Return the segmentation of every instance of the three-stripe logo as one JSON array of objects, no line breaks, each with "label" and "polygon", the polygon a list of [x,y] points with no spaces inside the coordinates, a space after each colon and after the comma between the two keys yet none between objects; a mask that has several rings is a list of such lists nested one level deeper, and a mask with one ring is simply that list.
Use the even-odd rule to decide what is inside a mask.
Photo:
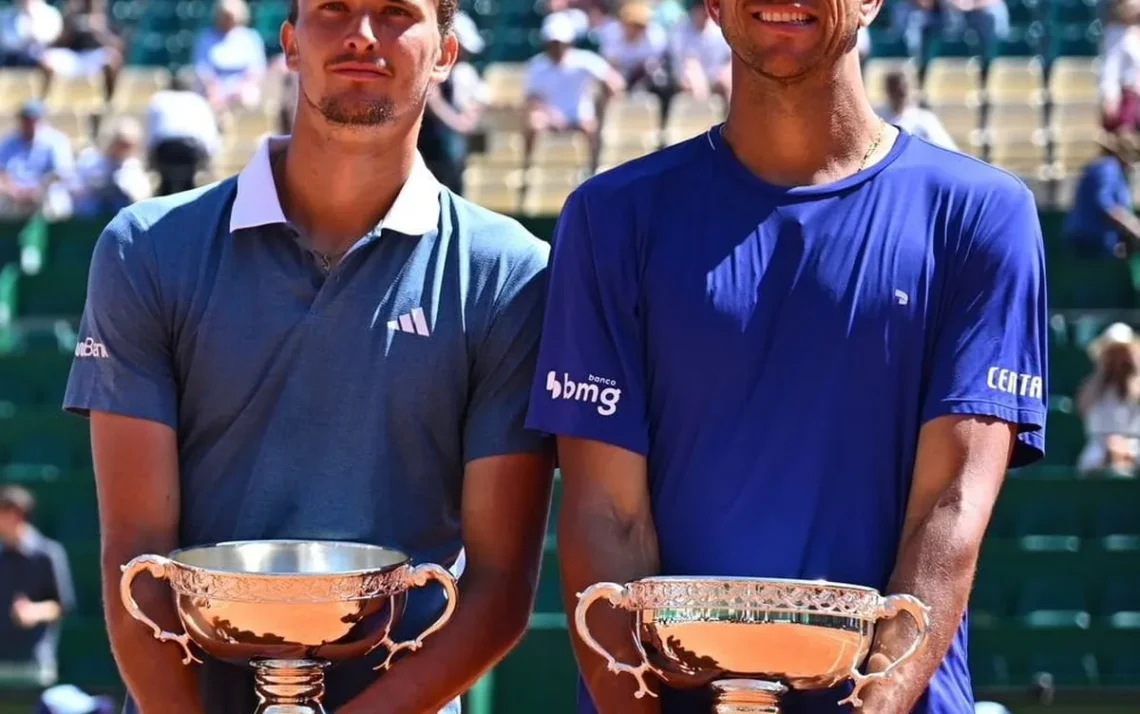
[{"label": "three-stripe logo", "polygon": [[425,337],[430,337],[430,332],[425,317],[424,313],[421,307],[416,307],[409,313],[401,314],[398,318],[387,323],[388,328],[396,332],[401,332],[419,335]]}]

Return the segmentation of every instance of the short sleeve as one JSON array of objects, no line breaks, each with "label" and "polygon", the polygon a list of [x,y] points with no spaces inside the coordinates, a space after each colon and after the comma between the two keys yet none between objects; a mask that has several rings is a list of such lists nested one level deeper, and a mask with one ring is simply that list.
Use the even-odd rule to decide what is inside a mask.
[{"label": "short sleeve", "polygon": [[78,340],[65,394],[64,409],[86,417],[91,411],[103,411],[157,422],[177,428],[177,391],[168,326],[164,320],[154,257],[147,234],[130,217],[129,212],[121,212],[102,233],[95,246],[89,271],[87,298],[79,329]]},{"label": "short sleeve", "polygon": [[549,248],[543,244],[536,247],[510,269],[492,309],[486,333],[477,348],[473,361],[471,390],[464,425],[464,462],[491,456],[537,452],[550,447],[549,439],[525,428],[529,388],[534,371],[543,320]]},{"label": "short sleeve", "polygon": [[1017,191],[1005,190],[990,197],[972,226],[963,226],[964,236],[945,282],[947,296],[941,303],[931,355],[923,414],[923,422],[945,415],[962,414],[994,417],[1019,426],[1011,467],[1027,465],[1040,459],[1044,453],[1048,387],[1047,339],[1048,319],[1044,249],[1039,220],[1031,193],[1019,183]]},{"label": "short sleeve", "polygon": [[581,188],[569,197],[560,215],[553,242],[549,295],[535,381],[532,388],[528,426],[544,432],[608,443],[643,455],[648,452],[649,441],[645,402],[644,348],[637,302],[638,285],[633,235],[613,228],[622,224],[608,213],[603,223],[611,233],[601,236],[598,221],[592,221]]}]

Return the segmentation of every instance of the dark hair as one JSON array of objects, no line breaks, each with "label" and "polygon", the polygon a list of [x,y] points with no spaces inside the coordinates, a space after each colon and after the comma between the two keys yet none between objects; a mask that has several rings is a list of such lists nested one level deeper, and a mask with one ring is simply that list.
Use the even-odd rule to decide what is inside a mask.
[{"label": "dark hair", "polygon": [[[437,6],[438,24],[441,34],[446,34],[451,31],[454,18],[458,10],[458,0],[436,0]],[[299,13],[299,0],[291,0],[287,17],[287,21],[291,24],[296,24]]]},{"label": "dark hair", "polygon": [[15,510],[21,513],[24,518],[29,518],[34,508],[34,499],[31,493],[26,489],[20,486],[15,485],[11,485],[0,489],[0,511],[7,510]]}]

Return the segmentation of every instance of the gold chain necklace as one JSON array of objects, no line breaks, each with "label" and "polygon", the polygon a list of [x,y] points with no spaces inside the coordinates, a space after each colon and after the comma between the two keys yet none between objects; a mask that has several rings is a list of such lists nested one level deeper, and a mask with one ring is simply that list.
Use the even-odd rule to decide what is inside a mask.
[{"label": "gold chain necklace", "polygon": [[866,167],[868,161],[880,145],[882,139],[885,132],[886,123],[880,119],[879,128],[874,141],[869,148],[864,156],[857,172],[863,171]]}]

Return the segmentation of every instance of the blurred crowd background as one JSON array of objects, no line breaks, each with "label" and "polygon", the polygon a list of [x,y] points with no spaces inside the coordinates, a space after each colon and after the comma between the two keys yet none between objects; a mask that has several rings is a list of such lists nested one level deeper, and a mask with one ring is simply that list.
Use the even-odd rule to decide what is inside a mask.
[{"label": "blurred crowd background", "polygon": [[[868,96],[885,118],[949,150],[964,152],[1017,174],[1035,193],[1047,249],[1051,304],[1048,456],[1044,464],[1010,473],[985,544],[971,609],[971,669],[983,712],[1119,714],[1140,712],[1140,343],[1140,257],[1133,168],[1140,157],[1140,1],[1128,0],[888,0],[880,17],[857,38]],[[92,245],[112,213],[136,201],[201,185],[239,172],[263,136],[288,132],[299,91],[281,56],[277,32],[288,11],[288,0],[20,0],[0,3],[0,714],[92,714],[116,709],[123,693],[108,647],[99,588],[98,523],[86,424],[58,409],[72,356],[93,346],[75,343]],[[480,204],[517,217],[546,239],[567,194],[588,175],[704,132],[723,117],[731,92],[730,51],[701,4],[667,0],[462,0],[456,29],[464,54],[448,82],[430,97],[419,149],[442,182]],[[575,673],[558,585],[556,544],[550,536],[531,630],[521,646],[467,696],[474,714],[573,711]]]}]

